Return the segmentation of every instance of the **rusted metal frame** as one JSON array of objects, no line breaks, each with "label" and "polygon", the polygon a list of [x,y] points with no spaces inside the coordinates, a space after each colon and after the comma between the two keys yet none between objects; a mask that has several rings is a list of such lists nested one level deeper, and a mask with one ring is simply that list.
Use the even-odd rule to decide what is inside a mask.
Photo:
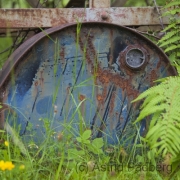
[{"label": "rusted metal frame", "polygon": [[[157,11],[154,7],[140,7],[142,8],[133,7],[123,8],[120,7],[116,8],[84,8],[66,9],[67,8],[52,9],[0,9],[0,28],[35,28],[39,27],[46,28],[58,26],[69,23],[84,22],[88,22],[92,21],[114,23],[119,25],[130,26],[145,26],[150,25],[152,26],[160,24]],[[169,17],[163,17],[163,24],[169,24]]]},{"label": "rusted metal frame", "polygon": [[89,7],[92,8],[109,8],[111,3],[110,0],[89,0]]}]

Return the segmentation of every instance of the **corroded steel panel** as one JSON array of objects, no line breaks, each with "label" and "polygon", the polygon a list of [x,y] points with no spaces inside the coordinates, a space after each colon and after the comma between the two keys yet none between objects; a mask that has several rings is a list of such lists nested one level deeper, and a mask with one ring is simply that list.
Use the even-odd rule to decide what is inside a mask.
[{"label": "corroded steel panel", "polygon": [[[164,53],[155,45],[146,38],[127,28],[116,25],[104,23],[84,23],[81,25],[71,25],[64,27],[57,27],[41,33],[28,40],[28,41],[15,51],[6,64],[1,72],[0,89],[1,100],[4,104],[1,113],[1,125],[6,119],[12,124],[20,125],[20,133],[27,141],[33,137],[38,142],[44,138],[46,130],[43,126],[44,122],[48,123],[55,133],[66,131],[74,135],[78,135],[81,129],[92,129],[92,137],[103,137],[108,143],[115,144],[129,138],[133,142],[136,129],[132,124],[139,112],[139,104],[131,104],[131,101],[144,91],[153,85],[153,81],[159,78],[176,74],[174,69],[170,64]],[[146,131],[146,122],[145,119],[141,125],[141,135]]]}]

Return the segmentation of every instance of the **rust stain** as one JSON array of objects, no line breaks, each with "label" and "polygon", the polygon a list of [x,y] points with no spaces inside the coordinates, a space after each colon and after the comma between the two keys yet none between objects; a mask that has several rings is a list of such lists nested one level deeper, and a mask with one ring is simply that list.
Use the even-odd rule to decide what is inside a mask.
[{"label": "rust stain", "polygon": [[67,92],[67,99],[65,103],[65,111],[68,112],[69,110],[70,98],[71,98],[70,91],[70,87],[69,89],[67,88],[68,89]]},{"label": "rust stain", "polygon": [[74,21],[74,19],[81,18],[81,20],[85,18],[86,15],[84,11],[81,10],[83,9],[77,9],[77,11],[72,11],[72,21]]},{"label": "rust stain", "polygon": [[[88,34],[89,31],[92,31],[90,30],[86,31],[85,33],[85,31],[83,32],[85,36],[85,37],[89,37],[87,39],[87,49],[89,50],[86,50],[85,55],[87,63],[91,66],[90,67],[89,71],[96,77],[96,71],[94,67],[94,64],[96,63],[96,55],[97,57],[96,50],[92,42],[93,38],[93,36]],[[79,40],[79,44],[82,52],[84,52],[84,47],[83,38],[82,40],[80,36]],[[95,62],[93,62],[94,61],[95,59]]]},{"label": "rust stain", "polygon": [[[68,23],[67,19],[68,15],[64,12],[64,14],[60,9],[60,11],[57,9],[56,8],[54,12],[51,8],[50,12],[51,10],[51,19],[50,17],[51,21],[50,21],[52,25],[52,26],[56,26],[61,24],[65,24]],[[65,16],[57,19],[56,17],[59,17],[60,15],[64,15]]]},{"label": "rust stain", "polygon": [[123,123],[124,122],[124,118],[121,116],[120,118],[120,122]]},{"label": "rust stain", "polygon": [[62,60],[62,64],[63,62],[65,67],[65,48],[63,47],[60,48],[60,54],[59,52],[60,58]]},{"label": "rust stain", "polygon": [[97,100],[101,102],[105,99],[104,98],[102,95],[98,94],[97,96]]},{"label": "rust stain", "polygon": [[152,70],[150,76],[150,80],[151,86],[155,83],[153,81],[157,80],[158,78],[157,73],[156,75],[156,70]]},{"label": "rust stain", "polygon": [[[126,90],[127,96],[132,96],[130,97],[135,98],[139,95],[139,91],[135,90],[132,86],[131,83],[134,76],[135,72],[129,69],[123,64],[122,65],[124,68],[127,75],[126,78],[122,77],[118,74],[117,73],[113,73],[108,69],[105,70],[100,67],[100,64],[97,64],[95,68],[94,65],[95,62],[96,64],[95,58],[96,60],[96,51],[92,42],[92,38],[94,37],[89,37],[87,43],[88,41],[88,50],[86,53],[87,62],[91,65],[91,73],[94,75],[96,84],[100,84],[99,83],[104,87],[109,85],[109,83],[112,83],[119,87],[124,91]],[[102,95],[104,96],[98,94],[97,97],[97,101],[98,99],[99,103],[102,103],[106,96],[107,96],[107,92]],[[113,111],[114,105],[113,107],[113,103],[115,100],[115,95],[113,95],[111,102],[111,112]],[[79,39],[81,51],[82,49],[83,51],[83,42],[81,38]],[[122,59],[121,59],[123,55],[120,55],[119,58],[119,62],[122,63]],[[136,49],[138,45],[137,44]]]},{"label": "rust stain", "polygon": [[104,85],[102,94],[104,95],[102,96],[106,96],[108,92],[108,86]]},{"label": "rust stain", "polygon": [[135,90],[131,85],[132,79],[134,74],[133,73],[129,73],[130,75],[129,79],[128,77],[127,79],[122,77],[118,74],[114,74],[109,71],[111,70],[103,70],[100,68],[98,68],[98,74],[97,78],[100,83],[103,84],[107,84],[111,82],[112,83],[121,88],[122,88],[123,92],[125,89],[128,96],[133,96],[131,97],[135,98],[139,95],[139,91]]},{"label": "rust stain", "polygon": [[33,87],[32,96],[36,96],[39,90],[38,91],[39,86],[41,89],[41,93],[43,93],[44,85],[43,70],[39,70],[37,73],[37,78],[33,83],[34,89]]},{"label": "rust stain", "polygon": [[101,70],[98,70],[99,74],[98,72],[99,75],[97,76],[99,80],[102,84],[108,84],[110,81],[110,74],[108,73],[111,73],[106,71],[102,72]]},{"label": "rust stain", "polygon": [[160,59],[157,65],[157,69],[159,69],[162,65],[162,60]]},{"label": "rust stain", "polygon": [[79,94],[78,98],[80,101],[83,101],[81,105],[80,108],[80,110],[82,117],[85,117],[85,110],[86,106],[85,105],[85,101],[82,100],[85,100],[86,98],[86,96],[82,94]]},{"label": "rust stain", "polygon": [[2,106],[2,108],[0,108],[0,129],[3,129],[4,127],[5,120],[5,116],[4,112],[7,110],[9,110],[11,113],[16,114],[16,113],[11,107],[6,104],[1,104]]},{"label": "rust stain", "polygon": [[112,65],[113,59],[114,43],[113,45],[113,31],[111,28],[110,33],[110,39],[111,49],[109,57],[109,64]]},{"label": "rust stain", "polygon": [[116,95],[115,92],[116,91],[112,92],[112,96],[110,102],[110,110],[109,111],[111,115],[114,111],[113,112],[114,108],[114,103],[116,99]]},{"label": "rust stain", "polygon": [[35,81],[34,84],[34,86],[38,86],[38,81]]},{"label": "rust stain", "polygon": [[87,97],[82,94],[80,94],[79,97],[78,97],[80,101],[83,101],[85,99],[87,99],[85,98]]},{"label": "rust stain", "polygon": [[70,94],[71,88],[69,85],[66,89],[66,93],[69,94]]},{"label": "rust stain", "polygon": [[123,14],[115,14],[115,17],[118,18],[124,18],[125,20],[126,16],[123,12]]}]

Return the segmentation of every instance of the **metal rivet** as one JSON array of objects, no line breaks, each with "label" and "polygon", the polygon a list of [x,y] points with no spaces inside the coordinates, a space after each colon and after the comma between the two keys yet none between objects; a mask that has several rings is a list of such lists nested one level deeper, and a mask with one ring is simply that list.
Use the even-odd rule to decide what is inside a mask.
[{"label": "metal rivet", "polygon": [[101,14],[101,19],[103,20],[107,20],[108,18],[108,13],[104,11],[102,11]]}]

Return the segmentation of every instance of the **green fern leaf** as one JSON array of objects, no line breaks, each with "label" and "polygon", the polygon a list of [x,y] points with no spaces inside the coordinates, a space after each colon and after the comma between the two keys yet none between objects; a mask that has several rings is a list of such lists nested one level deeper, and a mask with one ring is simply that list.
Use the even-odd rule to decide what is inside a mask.
[{"label": "green fern leaf", "polygon": [[174,65],[176,67],[179,77],[180,75],[180,67],[176,61],[175,60]]},{"label": "green fern leaf", "polygon": [[160,128],[160,124],[157,124],[157,125],[150,129],[149,130],[146,136],[146,139],[149,139],[151,137],[152,138],[155,133],[159,131],[156,131]]},{"label": "green fern leaf", "polygon": [[168,32],[160,41],[159,39],[159,43],[161,43],[165,41],[166,40],[167,40],[173,36],[177,34],[177,31],[170,31],[172,32]]},{"label": "green fern leaf", "polygon": [[163,32],[165,32],[171,29],[172,28],[176,28],[176,23],[171,23],[173,24],[169,24],[164,30],[163,28]]},{"label": "green fern leaf", "polygon": [[174,45],[171,46],[167,48],[166,48],[164,52],[168,52],[176,49],[180,47],[180,46]]},{"label": "green fern leaf", "polygon": [[175,6],[180,5],[180,1],[178,0],[170,2],[168,4],[164,6],[164,8],[168,8],[172,6]]},{"label": "green fern leaf", "polygon": [[178,42],[180,40],[180,36],[176,35],[177,36],[174,36],[170,39],[168,41],[162,42],[163,43],[159,46],[162,47],[168,45],[172,43]]},{"label": "green fern leaf", "polygon": [[180,135],[180,108],[179,110],[180,105],[180,101],[178,101],[180,94],[180,77],[167,77],[158,85],[149,89],[141,94],[141,95],[134,100],[135,101],[145,99],[141,107],[142,109],[138,117],[135,122],[139,121],[152,114],[152,119],[150,123],[149,129],[145,139],[149,144],[152,150],[155,150],[156,154],[161,154],[166,155],[166,153],[170,153],[174,156],[180,153],[180,143],[179,139]]},{"label": "green fern leaf", "polygon": [[163,16],[174,15],[180,12],[180,9],[173,9],[168,11],[164,13],[163,12]]},{"label": "green fern leaf", "polygon": [[174,15],[180,12],[180,9],[173,9],[167,12],[170,13],[168,14]]},{"label": "green fern leaf", "polygon": [[150,101],[146,102],[147,99],[149,100],[149,98],[147,98],[146,99],[143,104],[142,107],[143,108],[145,109],[147,106],[147,108],[156,106],[157,105],[160,103],[161,103],[165,102],[165,98],[164,100],[161,96],[156,95],[158,96],[151,98],[151,100]]},{"label": "green fern leaf", "polygon": [[[147,90],[140,94],[137,98],[132,101],[131,102],[131,103],[136,102],[139,100],[140,100],[150,95],[152,95],[152,92],[155,92],[155,90],[158,88],[154,87],[151,87],[151,88]],[[156,93],[157,93],[158,92],[156,92]],[[153,93],[153,94],[154,94],[154,93]]]},{"label": "green fern leaf", "polygon": [[171,62],[175,62],[176,60],[176,52],[173,52],[169,57],[169,58]]},{"label": "green fern leaf", "polygon": [[[160,141],[158,142],[152,146],[151,145],[151,149],[155,149],[156,148],[161,147],[161,149],[164,149],[166,147],[164,146],[165,142],[164,141]],[[160,150],[160,149],[159,148],[159,150]]]},{"label": "green fern leaf", "polygon": [[161,112],[157,112],[155,113],[154,113],[150,122],[149,129],[150,129],[156,125],[157,121],[161,119],[160,114],[161,116]]},{"label": "green fern leaf", "polygon": [[[160,154],[166,156],[169,152],[174,158],[180,154],[180,103],[179,98],[180,100],[180,77],[168,77],[155,81],[161,83],[149,89],[141,94],[134,100],[131,102],[136,102],[142,100],[144,100],[141,106],[141,110],[139,115],[136,120],[135,123],[142,120],[148,116],[147,119],[151,119],[149,126],[148,131],[145,138],[145,142],[149,144],[151,151],[158,155]],[[180,66],[178,66],[180,57],[180,35],[179,37],[180,31],[180,19],[176,19],[172,16],[171,23],[162,31],[167,33],[161,39],[158,43],[160,47],[165,48],[165,52],[171,52],[170,59],[176,67],[179,74],[180,74]],[[169,9],[162,16],[170,15],[174,15],[180,13],[180,0],[175,0],[164,7]]]},{"label": "green fern leaf", "polygon": [[172,142],[175,142],[173,144],[177,146],[177,147],[180,152],[180,147],[178,143],[176,142],[179,142],[179,137],[178,139],[176,135],[180,133],[177,133],[173,132],[173,129],[170,129],[172,130],[168,132],[170,133],[172,138],[171,137]]},{"label": "green fern leaf", "polygon": [[143,119],[147,116],[159,111],[162,111],[166,108],[163,106],[154,106],[156,107],[151,107],[151,109],[148,108],[144,109],[141,111],[139,116],[135,122],[135,123]]},{"label": "green fern leaf", "polygon": [[177,52],[176,56],[179,57],[180,57],[180,52]]}]

